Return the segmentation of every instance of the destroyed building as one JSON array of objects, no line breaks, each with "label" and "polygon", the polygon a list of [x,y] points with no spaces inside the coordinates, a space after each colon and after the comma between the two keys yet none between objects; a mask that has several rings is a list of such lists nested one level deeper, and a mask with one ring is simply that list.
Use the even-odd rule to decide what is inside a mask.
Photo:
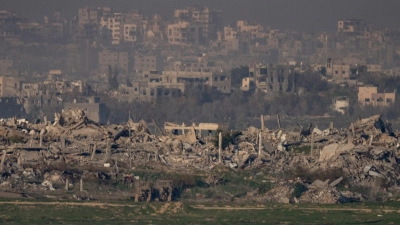
[{"label": "destroyed building", "polygon": [[0,118],[10,118],[14,116],[16,116],[20,117],[26,113],[24,109],[24,107],[22,103],[18,97],[0,97]]},{"label": "destroyed building", "polygon": [[267,93],[272,93],[285,92],[289,91],[289,79],[294,76],[294,67],[289,65],[269,65],[255,64],[249,67],[249,77],[243,78],[241,90],[246,91],[252,90],[249,88],[254,86],[257,91],[261,91]]},{"label": "destroyed building", "polygon": [[74,101],[70,103],[64,103],[64,110],[70,110],[75,108],[79,108],[83,109],[85,114],[87,118],[95,122],[104,124],[107,123],[108,119],[108,115],[109,113],[107,108],[105,104],[100,102],[100,97],[83,97],[75,99],[74,100]]},{"label": "destroyed building", "polygon": [[19,96],[19,93],[21,89],[21,83],[22,83],[20,79],[8,76],[0,76],[0,97],[15,97]]},{"label": "destroyed building", "polygon": [[[123,184],[133,184],[128,194],[136,201],[174,201],[174,184],[169,180],[161,180],[147,181],[131,174],[125,175],[119,171],[132,170],[136,167],[150,165],[171,171],[193,171],[210,173],[215,169],[227,168],[235,173],[242,170],[255,171],[259,174],[268,170],[268,178],[273,186],[265,192],[260,193],[256,190],[246,194],[245,199],[264,202],[323,203],[339,203],[369,200],[378,192],[381,198],[388,199],[392,196],[400,196],[398,165],[399,133],[393,131],[391,124],[378,115],[352,122],[349,127],[342,129],[335,129],[332,123],[328,129],[321,130],[311,124],[307,126],[298,125],[298,129],[269,129],[264,126],[264,119],[262,115],[260,128],[250,127],[239,132],[228,131],[223,135],[232,135],[230,139],[223,138],[220,129],[226,129],[218,124],[204,123],[183,125],[166,122],[163,129],[153,120],[159,131],[157,135],[151,133],[144,121],[135,122],[130,119],[126,125],[101,125],[92,121],[84,109],[72,108],[56,114],[54,123],[47,121],[32,123],[14,118],[0,121],[1,161],[0,168],[3,174],[0,178],[0,191],[23,192],[27,195],[52,191],[63,193],[69,190],[72,185],[80,185],[79,197],[74,193],[74,199],[95,199],[88,195],[84,196],[83,183],[92,180],[116,179],[122,178]],[[59,170],[57,166],[66,164],[84,168],[91,165],[92,171],[75,172]],[[217,184],[224,181],[223,177],[215,175],[204,178],[204,182]],[[303,192],[293,196],[294,184],[305,186]],[[370,192],[359,193],[348,186],[353,186],[369,188]],[[109,195],[100,194],[95,197],[102,199]],[[100,168],[108,168],[108,172],[100,172]],[[39,185],[36,180],[43,180]],[[214,137],[218,131],[218,139]]]}]

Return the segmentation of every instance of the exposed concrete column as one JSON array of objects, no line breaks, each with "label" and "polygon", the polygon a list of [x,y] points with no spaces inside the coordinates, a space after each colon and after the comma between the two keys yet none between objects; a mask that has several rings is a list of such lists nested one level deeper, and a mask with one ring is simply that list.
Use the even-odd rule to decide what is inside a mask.
[{"label": "exposed concrete column", "polygon": [[210,162],[210,158],[209,151],[207,148],[206,152],[206,156],[207,164],[211,163]]},{"label": "exposed concrete column", "polygon": [[66,178],[65,192],[66,191],[68,191],[69,187],[69,178]]},{"label": "exposed concrete column", "polygon": [[312,129],[311,134],[311,148],[310,152],[312,153],[314,148],[314,133]]},{"label": "exposed concrete column", "polygon": [[258,144],[259,144],[258,148],[259,152],[258,150],[258,156],[261,157],[262,149],[262,132],[259,132],[259,139]]},{"label": "exposed concrete column", "polygon": [[222,152],[222,134],[223,133],[219,132],[219,143],[218,141],[219,145],[219,163],[222,163],[222,154],[221,156]]},{"label": "exposed concrete column", "polygon": [[129,151],[129,167],[130,165],[129,170],[132,170],[132,147]]},{"label": "exposed concrete column", "polygon": [[264,131],[265,130],[264,117],[262,114],[260,118],[261,120],[261,131]]},{"label": "exposed concrete column", "polygon": [[62,136],[60,137],[61,141],[61,146],[63,150],[66,146],[65,144],[66,140],[64,136]]},{"label": "exposed concrete column", "polygon": [[108,159],[110,155],[111,148],[110,144],[111,144],[109,139],[107,136],[106,141],[106,154],[105,152],[103,161],[104,163],[107,162]]},{"label": "exposed concrete column", "polygon": [[43,135],[41,131],[39,138],[40,138],[39,145],[41,147],[42,147],[43,139]]},{"label": "exposed concrete column", "polygon": [[47,125],[47,116],[44,116],[44,124]]},{"label": "exposed concrete column", "polygon": [[96,152],[97,146],[95,143],[92,150],[91,160],[93,160],[93,158]]},{"label": "exposed concrete column", "polygon": [[155,152],[155,161],[158,161],[159,157],[159,153],[158,148]]},{"label": "exposed concrete column", "polygon": [[80,192],[84,191],[83,190],[83,180],[81,177],[80,182]]},{"label": "exposed concrete column", "polygon": [[3,167],[6,155],[6,150],[3,150],[3,153],[1,161],[0,170],[1,171],[3,171]]},{"label": "exposed concrete column", "polygon": [[279,114],[277,114],[277,118],[278,128],[280,129],[281,128],[281,124]]}]

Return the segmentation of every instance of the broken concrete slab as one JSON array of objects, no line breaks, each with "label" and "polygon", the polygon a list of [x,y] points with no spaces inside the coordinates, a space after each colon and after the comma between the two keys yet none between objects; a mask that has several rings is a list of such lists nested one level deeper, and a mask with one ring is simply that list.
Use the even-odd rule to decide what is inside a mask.
[{"label": "broken concrete slab", "polygon": [[329,185],[330,187],[334,187],[340,183],[343,179],[343,177],[341,177],[337,179],[330,184]]},{"label": "broken concrete slab", "polygon": [[353,149],[354,149],[355,146],[352,144],[339,144],[335,143],[325,146],[323,149],[320,153],[320,157],[319,160],[322,161],[327,161],[334,157],[338,155],[349,151]]}]

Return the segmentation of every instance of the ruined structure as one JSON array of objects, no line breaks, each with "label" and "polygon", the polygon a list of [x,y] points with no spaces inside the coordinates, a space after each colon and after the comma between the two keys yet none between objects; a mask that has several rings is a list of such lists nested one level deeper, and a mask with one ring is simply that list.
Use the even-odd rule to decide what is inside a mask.
[{"label": "ruined structure", "polygon": [[256,64],[249,67],[249,77],[243,78],[241,90],[249,91],[251,87],[255,87],[257,91],[261,91],[266,93],[270,93],[285,92],[289,91],[289,80],[291,76],[293,80],[294,72],[294,67],[287,65],[268,65]]},{"label": "ruined structure", "polygon": [[[55,115],[55,122],[47,121],[32,123],[14,118],[0,121],[0,170],[3,174],[0,178],[0,191],[22,191],[27,194],[45,191],[67,191],[71,185],[80,185],[79,194],[74,194],[75,199],[94,199],[85,194],[85,181],[93,179],[121,179],[125,184],[134,187],[129,193],[135,201],[172,201],[175,188],[171,180],[158,179],[147,180],[133,174],[124,174],[120,171],[135,171],[134,167],[150,165],[176,172],[187,171],[201,171],[209,173],[215,168],[229,168],[233,172],[238,170],[266,171],[274,182],[272,189],[263,194],[258,193],[247,194],[247,198],[259,201],[333,203],[365,200],[369,197],[353,191],[338,189],[338,185],[351,185],[367,187],[373,192],[380,192],[383,196],[398,195],[398,183],[400,178],[397,172],[399,133],[393,131],[391,124],[378,115],[353,122],[348,128],[339,130],[332,125],[323,131],[311,125],[287,130],[280,128],[270,130],[265,127],[262,118],[261,128],[250,127],[239,132],[228,132],[231,138],[223,138],[220,132],[218,142],[213,136],[201,135],[201,130],[214,131],[222,128],[216,124],[180,125],[166,122],[158,135],[151,134],[144,121],[136,122],[130,120],[124,125],[99,125],[89,120],[84,110],[74,108]],[[80,173],[55,169],[43,174],[47,168],[57,168],[65,163],[84,168],[90,167],[99,169]],[[224,178],[216,174],[203,180],[210,185],[217,185],[224,182]],[[306,187],[301,196],[293,197],[293,181]],[[42,185],[29,183],[30,179],[43,179]],[[331,174],[330,178],[316,178],[310,174],[321,177],[327,174]],[[309,149],[298,153],[300,149]],[[105,194],[96,198],[105,198]]]}]

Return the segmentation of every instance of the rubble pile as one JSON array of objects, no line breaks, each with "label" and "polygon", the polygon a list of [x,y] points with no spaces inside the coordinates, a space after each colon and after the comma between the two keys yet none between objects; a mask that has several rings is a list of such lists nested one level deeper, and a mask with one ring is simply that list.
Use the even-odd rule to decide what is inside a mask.
[{"label": "rubble pile", "polygon": [[[324,131],[310,125],[306,127],[299,126],[290,130],[279,129],[267,130],[262,125],[261,129],[251,127],[239,132],[228,132],[223,134],[228,142],[223,145],[222,135],[215,141],[216,137],[211,135],[202,136],[202,131],[217,130],[218,125],[204,124],[188,126],[166,123],[167,129],[163,130],[157,125],[161,135],[153,135],[144,121],[135,122],[130,119],[126,125],[101,125],[90,121],[82,109],[70,109],[56,114],[54,123],[47,121],[32,123],[14,118],[0,121],[1,178],[0,179],[0,190],[29,191],[50,191],[79,184],[80,179],[109,179],[118,175],[121,168],[131,170],[135,167],[152,164],[173,171],[210,171],[216,166],[224,165],[234,170],[250,169],[262,170],[281,181],[275,183],[273,188],[261,198],[267,201],[288,202],[335,203],[339,202],[360,201],[369,198],[352,191],[352,187],[371,187],[374,191],[398,192],[400,176],[398,162],[400,158],[398,141],[399,133],[393,131],[389,122],[383,120],[379,115],[355,121],[346,129],[337,130],[332,125]],[[66,171],[48,171],[59,164],[73,164],[81,167],[110,168],[110,173],[86,171],[82,174]],[[292,197],[294,178],[308,189],[299,197]],[[339,171],[341,177],[329,177],[325,180],[316,179],[314,174],[329,173],[330,170]],[[208,176],[206,183],[216,184],[222,181],[221,177]],[[300,169],[309,173],[309,177],[305,174],[295,174]],[[77,199],[91,199],[91,197],[75,195]],[[178,129],[182,129],[182,134],[178,134]]]}]

